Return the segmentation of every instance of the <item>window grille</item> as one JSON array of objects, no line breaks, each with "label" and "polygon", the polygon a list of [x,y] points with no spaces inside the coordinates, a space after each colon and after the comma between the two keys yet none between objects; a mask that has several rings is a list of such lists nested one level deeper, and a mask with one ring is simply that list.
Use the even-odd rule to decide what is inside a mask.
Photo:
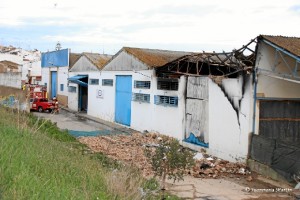
[{"label": "window grille", "polygon": [[102,79],[102,86],[113,86],[113,79]]},{"label": "window grille", "polygon": [[149,89],[150,89],[151,83],[150,81],[134,81],[134,88]]},{"label": "window grille", "polygon": [[157,84],[157,89],[160,90],[173,90],[177,91],[178,89],[178,79],[158,79]]},{"label": "window grille", "polygon": [[150,94],[137,93],[133,93],[132,97],[132,101],[142,102],[146,103],[150,103]]},{"label": "window grille", "polygon": [[90,85],[99,85],[99,79],[90,79]]},{"label": "window grille", "polygon": [[69,86],[68,89],[68,91],[72,93],[76,93],[76,87],[72,86]]},{"label": "window grille", "polygon": [[177,107],[178,105],[178,97],[171,96],[167,96],[155,95],[154,98],[154,103],[157,105],[161,105],[170,106]]}]

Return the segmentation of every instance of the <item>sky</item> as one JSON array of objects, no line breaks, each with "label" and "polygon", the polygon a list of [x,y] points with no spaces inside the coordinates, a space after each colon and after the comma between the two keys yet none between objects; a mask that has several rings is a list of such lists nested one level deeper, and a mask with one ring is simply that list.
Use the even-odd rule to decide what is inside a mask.
[{"label": "sky", "polygon": [[252,39],[261,34],[268,35],[278,35],[300,37],[300,0],[197,0],[153,0],[149,1],[137,0],[80,0],[0,0],[0,45],[5,46],[11,45],[29,50],[37,49],[43,52],[48,51],[53,51],[57,42],[61,43],[62,48],[68,48],[77,53],[86,52],[114,54],[124,46],[144,48],[162,49],[193,52],[212,51],[221,52],[239,48],[246,44]]}]

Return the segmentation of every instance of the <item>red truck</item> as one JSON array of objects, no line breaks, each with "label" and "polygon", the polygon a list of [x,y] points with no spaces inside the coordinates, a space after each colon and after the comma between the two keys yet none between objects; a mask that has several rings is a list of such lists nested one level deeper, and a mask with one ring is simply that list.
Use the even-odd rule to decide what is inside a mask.
[{"label": "red truck", "polygon": [[54,102],[50,101],[46,98],[33,98],[30,103],[31,105],[30,104],[30,109],[33,110],[40,112],[42,112],[46,110],[50,113],[53,111],[55,104]]}]

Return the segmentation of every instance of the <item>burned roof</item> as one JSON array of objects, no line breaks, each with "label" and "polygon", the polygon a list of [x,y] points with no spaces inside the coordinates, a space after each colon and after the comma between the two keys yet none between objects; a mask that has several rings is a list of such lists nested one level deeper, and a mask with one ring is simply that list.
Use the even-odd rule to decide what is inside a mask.
[{"label": "burned roof", "polygon": [[262,39],[262,38],[276,45],[277,46],[282,48],[298,57],[300,57],[300,38],[296,37],[292,37],[278,36],[262,35],[258,38]]},{"label": "burned roof", "polygon": [[[185,75],[208,76],[206,75],[212,76],[235,77],[239,73],[243,71],[248,72],[252,70],[254,66],[255,62],[255,50],[251,49],[250,46],[252,43],[256,43],[256,38],[250,41],[250,42],[239,49],[235,49],[230,52],[225,52],[217,53],[213,52],[209,53],[205,52],[201,53],[195,53],[181,57],[173,61],[168,63],[161,67],[156,70],[158,76],[166,77],[176,75]],[[245,52],[250,52],[246,55]]]},{"label": "burned roof", "polygon": [[134,56],[141,61],[147,65],[151,68],[156,68],[164,65],[180,57],[191,54],[190,52],[174,51],[167,50],[151,49],[136,48],[128,47],[124,47],[123,50],[130,54]]},{"label": "burned roof", "polygon": [[95,53],[90,53],[84,52],[83,55],[85,55],[89,61],[91,61],[98,69],[102,69],[104,66],[112,57],[111,55]]}]

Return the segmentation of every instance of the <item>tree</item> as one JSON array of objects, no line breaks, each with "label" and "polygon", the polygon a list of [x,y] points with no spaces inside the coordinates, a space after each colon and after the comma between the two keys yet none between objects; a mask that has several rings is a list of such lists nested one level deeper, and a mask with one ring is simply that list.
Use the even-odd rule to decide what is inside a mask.
[{"label": "tree", "polygon": [[155,149],[147,148],[145,150],[145,155],[150,161],[153,170],[156,176],[160,177],[162,181],[162,190],[165,190],[165,184],[166,178],[175,180],[173,181],[179,180],[184,180],[183,178],[185,170],[194,165],[193,155],[192,151],[181,146],[177,140],[171,137],[163,136],[159,144]]}]

